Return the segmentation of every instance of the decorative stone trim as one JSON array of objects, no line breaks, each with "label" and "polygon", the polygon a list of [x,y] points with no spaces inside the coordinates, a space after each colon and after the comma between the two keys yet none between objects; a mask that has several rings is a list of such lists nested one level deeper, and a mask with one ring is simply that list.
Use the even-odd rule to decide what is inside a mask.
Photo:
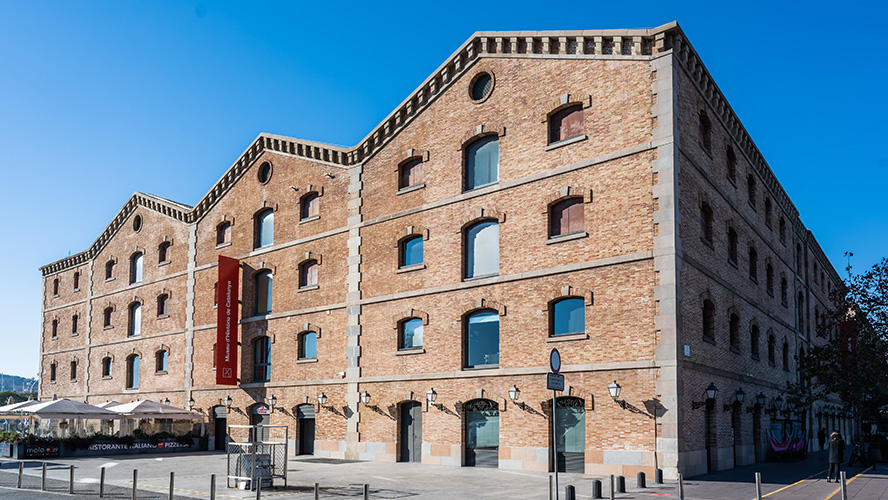
[{"label": "decorative stone trim", "polygon": [[395,246],[399,247],[402,241],[409,237],[417,235],[421,235],[424,241],[427,241],[429,238],[429,231],[425,226],[421,226],[407,225],[405,229],[399,232],[397,238]]},{"label": "decorative stone trim", "polygon": [[575,186],[564,186],[557,191],[551,194],[548,200],[546,207],[542,212],[548,216],[549,211],[552,206],[559,202],[569,198],[582,197],[584,203],[588,204],[593,202],[593,191],[587,188]]},{"label": "decorative stone trim", "polygon": [[313,332],[316,334],[316,338],[320,340],[322,331],[320,327],[316,325],[309,323],[304,323],[302,330],[297,335],[297,342],[298,340],[298,336],[306,332]]},{"label": "decorative stone trim", "polygon": [[502,124],[494,122],[486,122],[486,123],[478,125],[473,129],[464,133],[460,140],[458,141],[459,147],[457,150],[461,151],[470,143],[481,137],[489,135],[496,135],[500,137],[505,136],[506,132],[506,127]]},{"label": "decorative stone trim", "polygon": [[500,223],[504,223],[506,219],[506,213],[492,208],[474,208],[464,213],[464,219],[468,221],[460,228],[460,233],[464,231],[469,226],[482,220],[493,219]]},{"label": "decorative stone trim", "polygon": [[422,162],[428,162],[430,158],[430,151],[426,150],[421,150],[410,148],[405,150],[402,156],[402,160],[398,162],[394,171],[399,173],[402,166],[410,161],[418,159]]},{"label": "decorative stone trim", "polygon": [[541,123],[548,123],[552,115],[568,107],[576,105],[581,105],[584,110],[592,106],[592,96],[586,93],[578,92],[571,93],[563,94],[556,99],[550,102],[550,110],[544,113],[540,120]]},{"label": "decorative stone trim", "polygon": [[505,316],[507,312],[507,309],[505,305],[499,302],[484,298],[480,298],[470,302],[464,302],[462,308],[463,312],[457,322],[462,323],[467,315],[475,311],[485,309],[493,309],[501,316]]},{"label": "decorative stone trim", "polygon": [[[548,296],[548,302],[551,303],[556,300],[568,297],[582,297],[584,300],[584,305],[589,306],[594,305],[594,293],[590,290],[573,287],[569,285],[562,285],[558,290],[551,292]],[[548,307],[543,310],[548,311]]]},{"label": "decorative stone trim", "polygon": [[424,326],[428,325],[429,319],[428,313],[424,311],[411,308],[409,308],[401,312],[393,315],[391,317],[393,324],[393,329],[398,329],[402,321],[406,319],[415,318],[421,319]]},{"label": "decorative stone trim", "polygon": [[315,260],[319,266],[323,263],[322,261],[323,259],[321,254],[315,253],[310,251],[304,252],[304,257],[300,263],[300,267],[304,263],[310,260]]}]

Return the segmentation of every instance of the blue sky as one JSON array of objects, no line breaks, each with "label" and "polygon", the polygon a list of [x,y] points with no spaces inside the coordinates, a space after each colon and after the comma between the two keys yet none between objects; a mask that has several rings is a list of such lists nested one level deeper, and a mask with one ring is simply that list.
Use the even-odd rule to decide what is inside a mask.
[{"label": "blue sky", "polygon": [[854,251],[852,263],[858,271],[888,254],[888,212],[883,201],[888,179],[888,152],[884,147],[888,101],[884,94],[888,78],[882,24],[888,15],[885,2],[808,3],[788,2],[575,2],[548,6],[541,2],[304,2],[182,2],[38,1],[0,3],[0,205],[0,277],[0,343],[0,372],[29,376],[37,375],[41,300],[40,266],[87,248],[134,191],[144,191],[193,205],[261,131],[348,146],[356,144],[475,31],[643,28],[678,20],[830,259],[840,271],[846,265],[844,251]]}]

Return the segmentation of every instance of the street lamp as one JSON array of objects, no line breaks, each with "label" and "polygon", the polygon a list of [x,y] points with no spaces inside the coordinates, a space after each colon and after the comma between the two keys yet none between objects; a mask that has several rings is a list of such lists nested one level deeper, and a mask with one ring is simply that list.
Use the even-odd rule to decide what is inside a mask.
[{"label": "street lamp", "polygon": [[719,391],[717,387],[712,382],[705,390],[706,400],[700,402],[696,402],[692,401],[692,409],[697,409],[707,404],[710,400],[715,400],[717,396]]},{"label": "street lamp", "polygon": [[187,402],[186,401],[187,409],[191,412],[195,404],[195,400],[193,398],[189,398]]},{"label": "street lamp", "polygon": [[365,390],[364,392],[360,394],[360,400],[365,406],[369,406],[369,404],[371,397],[369,393]]},{"label": "street lamp", "polygon": [[778,395],[778,397],[774,400],[774,404],[775,406],[778,411],[782,409],[784,402],[784,401],[782,397]]},{"label": "street lamp", "polygon": [[225,399],[225,405],[228,410],[231,408],[233,401],[230,395],[227,395]]},{"label": "street lamp", "polygon": [[613,400],[621,406],[621,408],[625,409],[627,405],[625,399],[619,401],[618,399],[621,393],[621,387],[615,380],[610,384],[608,386],[608,391]]},{"label": "street lamp", "polygon": [[328,399],[326,395],[322,391],[317,397],[318,402],[320,407],[324,407]]},{"label": "street lamp", "polygon": [[518,399],[520,394],[520,391],[515,384],[508,391],[509,397],[512,402],[517,402]]},{"label": "street lamp", "polygon": [[273,412],[276,405],[277,399],[273,394],[269,399],[269,403],[271,408],[272,413]]},{"label": "street lamp", "polygon": [[745,391],[740,387],[735,393],[735,403],[726,403],[723,408],[725,412],[733,410],[734,405],[741,406],[745,399],[746,395]]},{"label": "street lamp", "polygon": [[430,404],[434,405],[437,398],[437,392],[432,388],[430,388],[428,392],[426,394],[427,400]]}]

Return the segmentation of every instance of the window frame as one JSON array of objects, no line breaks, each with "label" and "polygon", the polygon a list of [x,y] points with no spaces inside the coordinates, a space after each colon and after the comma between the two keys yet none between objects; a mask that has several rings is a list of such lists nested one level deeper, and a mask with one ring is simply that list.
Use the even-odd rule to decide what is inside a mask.
[{"label": "window frame", "polygon": [[169,316],[169,305],[170,295],[167,293],[163,293],[157,296],[157,318],[164,318]]},{"label": "window frame", "polygon": [[104,379],[113,377],[113,358],[109,356],[105,356],[102,360],[102,378]]},{"label": "window frame", "polygon": [[[551,240],[570,236],[585,233],[585,199],[581,196],[570,196],[558,200],[550,204],[548,208],[548,238]],[[555,232],[555,215],[560,214],[558,233]],[[567,226],[565,230],[564,219],[566,213],[567,219]]]},{"label": "window frame", "polygon": [[[398,268],[400,269],[409,268],[422,265],[425,263],[424,258],[424,243],[425,239],[423,235],[419,234],[413,234],[403,238],[399,241],[398,248]],[[418,242],[420,247],[419,252],[420,254],[418,262],[409,263],[407,262],[408,250],[407,245]]]},{"label": "window frame", "polygon": [[[560,297],[554,300],[550,301],[548,309],[549,315],[549,338],[557,338],[574,335],[582,335],[587,333],[586,324],[586,300],[583,296],[569,295],[568,296]],[[578,331],[574,331],[556,332],[556,328],[559,322],[558,313],[558,305],[567,303],[569,301],[577,304],[582,314],[582,330]],[[567,321],[569,326],[570,320],[570,316]]]},{"label": "window frame", "polygon": [[[464,145],[462,149],[463,165],[463,192],[468,192],[499,183],[499,135],[494,133],[492,134],[486,134],[475,138]],[[494,177],[494,179],[482,184],[470,182],[470,179],[475,179],[479,176],[474,172],[480,172],[477,168],[473,169],[477,164],[476,157],[481,148],[492,143],[496,143],[496,165],[491,169],[489,161],[488,166],[487,175]],[[470,172],[475,174],[470,176]]]},{"label": "window frame", "polygon": [[[264,208],[256,213],[254,216],[254,242],[253,249],[255,250],[267,248],[274,245],[274,237],[275,211],[271,208]],[[266,229],[270,230],[270,234],[268,236],[269,241],[263,244],[266,234],[264,231]],[[271,220],[268,226],[266,226],[266,220],[269,216]]]},{"label": "window frame", "polygon": [[[424,165],[425,161],[422,157],[415,156],[402,162],[398,167],[398,191],[404,191],[424,185],[425,181],[424,171],[425,169]],[[412,177],[413,181],[410,180]]]},{"label": "window frame", "polygon": [[227,220],[219,223],[216,227],[216,247],[231,243],[232,235],[232,222]]},{"label": "window frame", "polygon": [[138,390],[140,383],[140,360],[141,356],[138,354],[132,354],[126,358],[126,371],[125,390]]},{"label": "window frame", "polygon": [[128,318],[127,337],[138,337],[141,335],[142,305],[140,301],[135,301],[128,306]]},{"label": "window frame", "polygon": [[[254,304],[253,316],[260,316],[272,313],[273,309],[273,301],[274,277],[271,269],[260,269],[255,273],[253,278],[254,296],[253,306]],[[260,308],[260,300],[262,296],[260,293],[262,279],[267,279],[265,290],[265,302],[264,306]]]},{"label": "window frame", "polygon": [[[499,361],[501,348],[500,313],[494,309],[480,309],[469,312],[463,316],[463,370],[497,368],[501,365]],[[481,316],[482,314],[496,318],[497,327],[496,336],[497,343],[496,356],[496,363],[478,364],[470,364],[473,349],[471,344],[472,328],[472,318]],[[489,321],[479,321],[479,323],[485,323]]]},{"label": "window frame", "polygon": [[155,352],[155,374],[168,373],[169,351],[165,349],[161,349]]},{"label": "window frame", "polygon": [[312,220],[320,217],[320,193],[316,191],[312,191],[303,195],[300,199],[300,222]]},{"label": "window frame", "polygon": [[[496,276],[500,275],[500,234],[499,230],[500,222],[495,219],[481,219],[465,226],[463,230],[463,280],[470,280],[479,279]],[[475,241],[470,238],[473,231],[481,226],[485,226],[478,230],[479,235],[484,229],[495,226],[496,228],[496,271],[481,274],[477,274],[474,270],[478,261]],[[471,254],[472,271],[470,275],[470,256]]]},{"label": "window frame", "polygon": [[[398,351],[409,351],[420,350],[424,348],[423,342],[424,328],[424,323],[422,318],[414,316],[414,317],[405,318],[398,322]],[[419,339],[419,344],[414,343],[408,347],[406,344],[408,324],[414,324],[418,321]],[[414,327],[414,332],[417,330]]]},{"label": "window frame", "polygon": [[72,360],[70,363],[70,381],[75,382],[77,381],[77,376],[78,364],[77,360]]},{"label": "window frame", "polygon": [[132,254],[130,258],[130,284],[137,284],[142,282],[144,278],[144,252],[139,251]]},{"label": "window frame", "polygon": [[[308,330],[300,333],[298,337],[297,346],[297,360],[317,360],[317,347],[318,333],[313,330]],[[309,338],[313,339],[314,356],[308,356],[306,352],[307,343]]]},{"label": "window frame", "polygon": [[702,336],[703,340],[714,344],[716,340],[715,337],[715,305],[713,301],[708,298],[705,298],[701,307],[702,321]]},{"label": "window frame", "polygon": [[299,264],[298,270],[299,272],[299,279],[298,284],[300,290],[307,290],[319,287],[319,261],[316,259],[307,259]]},{"label": "window frame", "polygon": [[172,242],[168,241],[164,241],[159,244],[158,249],[158,264],[166,264],[171,262],[170,254]]},{"label": "window frame", "polygon": [[[271,368],[271,348],[272,344],[270,336],[263,335],[256,338],[252,341],[253,367],[252,381],[256,383],[271,382],[270,372]],[[260,377],[259,374],[264,374],[264,377]],[[258,350],[261,347],[263,351]],[[260,356],[263,358],[261,361]]]},{"label": "window frame", "polygon": [[[585,119],[584,104],[581,102],[573,102],[559,107],[548,114],[547,119],[547,130],[548,138],[547,145],[551,146],[566,143],[581,137],[585,136]],[[566,119],[570,119],[574,116],[573,120],[579,123],[578,127],[579,129],[578,133],[565,137],[561,137],[561,134],[564,129]],[[556,130],[556,121],[557,121],[558,140],[554,138]],[[570,133],[570,127],[567,132]],[[576,117],[577,113],[580,116]]]}]

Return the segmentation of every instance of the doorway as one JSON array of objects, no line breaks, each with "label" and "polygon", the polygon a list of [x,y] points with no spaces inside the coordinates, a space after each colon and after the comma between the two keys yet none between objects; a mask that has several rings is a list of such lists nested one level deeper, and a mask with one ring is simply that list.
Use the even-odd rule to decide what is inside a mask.
[{"label": "doorway", "polygon": [[558,397],[556,401],[555,423],[556,429],[555,441],[556,447],[556,464],[559,472],[585,473],[585,409],[584,400],[576,397]]},{"label": "doorway", "polygon": [[499,412],[497,403],[487,399],[476,399],[466,403],[465,408],[466,442],[465,455],[465,465],[480,467],[498,467],[499,423]]},{"label": "doorway", "polygon": [[297,454],[302,455],[314,455],[315,427],[315,407],[309,403],[297,406],[298,443],[297,450]]},{"label": "doorway", "polygon": [[421,403],[414,401],[408,401],[400,404],[399,462],[421,462],[422,451],[422,418]]},{"label": "doorway", "polygon": [[226,450],[227,442],[227,412],[226,407],[220,405],[213,407],[212,411],[214,420],[214,450],[221,451]]},{"label": "doorway", "polygon": [[736,467],[742,465],[742,430],[741,426],[742,420],[741,407],[739,403],[735,402],[732,406],[731,420],[732,442],[734,466]]},{"label": "doorway", "polygon": [[[251,412],[251,419],[250,423],[255,426],[258,425],[266,426],[271,424],[270,410],[268,405],[260,403],[253,406]],[[256,428],[255,440],[259,441],[268,441],[270,430],[266,428]]]}]

